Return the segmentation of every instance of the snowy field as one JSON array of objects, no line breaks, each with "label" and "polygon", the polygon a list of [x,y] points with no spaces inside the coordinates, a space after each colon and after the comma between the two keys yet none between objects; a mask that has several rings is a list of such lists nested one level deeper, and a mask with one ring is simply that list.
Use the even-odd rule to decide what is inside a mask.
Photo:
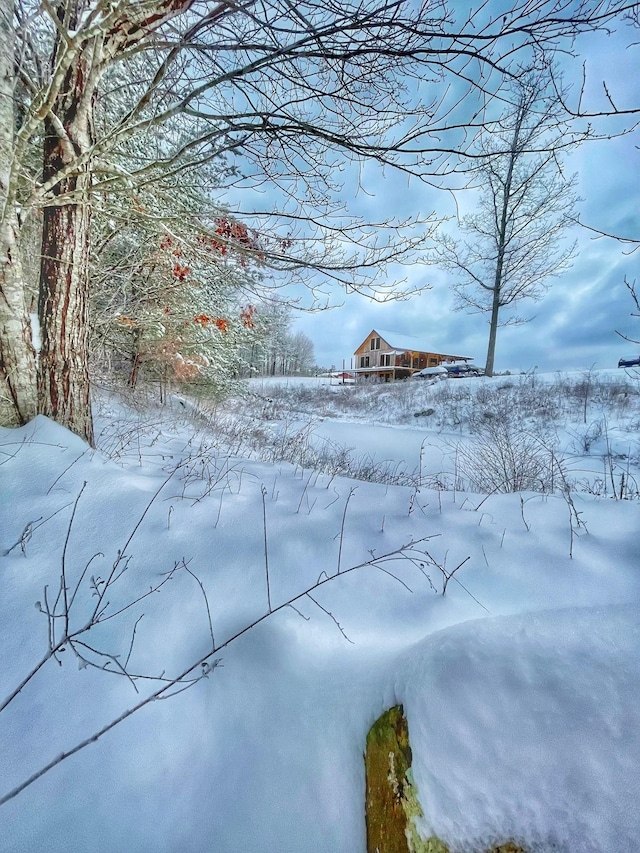
[{"label": "snowy field", "polygon": [[572,489],[603,495],[639,496],[640,476],[638,440],[640,376],[637,371],[595,370],[560,374],[531,374],[480,379],[474,378],[428,383],[417,379],[385,385],[373,384],[347,385],[325,378],[276,378],[249,381],[250,397],[242,401],[241,410],[249,430],[251,417],[287,423],[290,438],[304,424],[308,424],[308,434],[318,448],[350,450],[353,459],[405,475],[423,485],[457,485],[475,491],[506,490],[498,481],[490,482],[473,468],[491,467],[497,461],[487,457],[483,449],[489,445],[503,447],[506,456],[528,453],[538,464],[530,467],[531,482],[522,484],[537,491],[556,491],[560,481]]},{"label": "snowy field", "polygon": [[[619,370],[579,377],[516,377],[370,388],[332,386],[326,381],[252,382],[249,396],[211,415],[183,400],[164,412],[136,413],[114,399],[101,404],[97,419],[98,451],[42,417],[18,431],[0,430],[0,626],[0,799],[1,853],[43,850],[69,853],[365,853],[363,748],[367,731],[384,709],[401,702],[407,714],[425,838],[434,833],[461,852],[516,838],[533,851],[636,853],[640,848],[640,711],[640,565],[638,479],[639,381]],[[491,489],[477,487],[491,472],[491,458],[480,455],[490,436],[522,463],[535,456],[536,466],[505,468]],[[299,463],[320,445],[328,448],[322,472]],[[340,475],[365,455],[367,481]]]}]

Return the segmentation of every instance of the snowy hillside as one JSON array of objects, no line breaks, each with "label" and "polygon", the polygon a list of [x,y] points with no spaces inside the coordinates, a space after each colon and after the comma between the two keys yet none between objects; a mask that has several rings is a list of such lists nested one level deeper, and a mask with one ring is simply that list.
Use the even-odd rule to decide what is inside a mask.
[{"label": "snowy hillside", "polygon": [[[365,853],[363,748],[368,728],[387,707],[402,702],[407,715],[423,818],[419,828],[462,851],[512,837],[534,850],[614,852],[640,850],[639,784],[640,596],[638,393],[632,379],[622,391],[613,371],[585,401],[566,394],[550,409],[519,413],[520,433],[539,436],[553,470],[554,489],[469,491],[477,471],[460,456],[462,446],[478,449],[486,439],[482,404],[455,379],[445,393],[460,394],[458,425],[450,423],[451,407],[433,396],[446,390],[410,385],[387,390],[387,427],[379,424],[380,400],[349,414],[318,398],[296,406],[263,387],[245,402],[240,431],[231,439],[239,411],[230,406],[210,421],[198,412],[137,414],[113,400],[101,408],[98,451],[41,416],[19,431],[0,430],[0,625],[0,752],[2,758],[0,851],[12,853],[36,850],[108,853]],[[276,459],[286,457],[296,434],[299,446],[330,442],[336,470],[320,471]],[[355,449],[340,464],[352,473],[357,454],[370,454],[369,481],[341,477],[335,452],[343,443]],[[495,409],[498,380],[475,380]],[[315,417],[312,429],[303,425],[303,410]]]}]

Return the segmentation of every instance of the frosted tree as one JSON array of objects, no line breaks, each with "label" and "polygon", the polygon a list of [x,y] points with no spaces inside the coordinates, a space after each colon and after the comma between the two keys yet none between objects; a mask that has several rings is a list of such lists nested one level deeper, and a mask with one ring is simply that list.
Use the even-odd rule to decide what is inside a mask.
[{"label": "frosted tree", "polygon": [[304,333],[299,331],[291,334],[290,357],[289,372],[296,374],[307,374],[315,367],[315,354],[313,341]]},{"label": "frosted tree", "polygon": [[574,179],[565,177],[560,160],[567,138],[559,121],[557,100],[544,92],[545,80],[540,74],[530,73],[515,84],[514,104],[489,128],[479,147],[479,163],[473,174],[474,183],[481,188],[476,213],[465,216],[459,223],[464,239],[457,240],[446,233],[442,235],[436,257],[454,276],[453,288],[458,300],[458,307],[486,315],[490,325],[485,369],[486,375],[493,376],[498,326],[526,322],[511,312],[506,320],[503,313],[526,300],[539,300],[543,295],[551,278],[558,275],[569,266],[576,245],[565,240],[565,232],[575,219]]},{"label": "frosted tree", "polygon": [[241,350],[255,335],[248,294],[262,290],[260,268],[263,255],[258,235],[221,212],[214,215],[208,193],[216,181],[216,164],[189,167],[188,173],[156,180],[135,193],[135,202],[126,194],[96,200],[92,232],[90,321],[92,359],[108,377],[125,376],[133,389],[141,377],[157,385],[162,400],[171,381],[191,381],[217,395],[240,369]]}]

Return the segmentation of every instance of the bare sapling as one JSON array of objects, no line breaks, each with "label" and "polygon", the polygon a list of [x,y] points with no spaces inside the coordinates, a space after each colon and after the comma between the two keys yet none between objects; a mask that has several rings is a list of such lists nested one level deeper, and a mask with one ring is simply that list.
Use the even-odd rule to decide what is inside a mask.
[{"label": "bare sapling", "polygon": [[340,574],[341,568],[342,551],[344,536],[346,517],[349,503],[357,487],[351,487],[344,507],[339,535],[339,545],[337,565],[337,574]]},{"label": "bare sapling", "polygon": [[[139,527],[163,489],[174,474],[175,469],[163,482],[147,504],[123,546],[119,549],[107,575],[90,574],[94,561],[105,556],[102,552],[95,552],[87,562],[74,583],[71,578],[73,569],[69,564],[68,553],[77,513],[87,482],[82,486],[74,502],[61,553],[60,573],[57,588],[52,594],[45,584],[42,599],[36,602],[36,607],[47,619],[47,646],[43,654],[22,679],[0,702],[0,713],[11,704],[38,673],[49,661],[55,660],[61,667],[67,652],[73,652],[80,669],[91,667],[126,677],[138,693],[137,680],[168,682],[170,678],[130,670],[129,666],[138,625],[145,613],[138,615],[132,631],[125,665],[121,661],[122,655],[108,651],[93,638],[98,627],[129,612],[161,589],[183,570],[195,578],[186,559],[175,561],[173,567],[162,575],[162,579],[138,595],[121,603],[112,603],[111,596],[117,583],[129,569],[132,557],[127,551]],[[27,537],[23,534],[18,541],[22,550],[36,528],[31,522],[27,527],[29,533]],[[188,684],[194,683],[194,679],[189,679]],[[4,553],[10,553],[15,546]]]},{"label": "bare sapling", "polygon": [[[100,665],[87,653],[90,644],[80,645],[82,635],[98,622],[117,617],[157,591],[182,569],[194,578],[201,590],[207,611],[210,643],[209,648],[174,677],[148,676],[130,672],[128,667],[138,626],[144,614],[138,615],[133,627],[124,664],[120,663],[119,656],[90,649],[104,661],[99,668],[127,677],[134,687],[137,680],[142,678],[160,683],[155,689],[99,729],[58,754],[0,798],[0,806],[8,802],[64,761],[97,741],[130,717],[154,701],[170,698],[194,686],[221,664],[220,653],[275,614],[290,608],[304,619],[309,619],[299,608],[306,599],[331,619],[345,639],[353,643],[334,614],[318,600],[317,593],[324,586],[347,574],[368,569],[376,570],[391,578],[409,592],[413,591],[393,567],[413,564],[428,581],[432,590],[437,591],[425,569],[430,565],[437,567],[447,582],[452,579],[485,611],[489,612],[454,575],[470,558],[464,560],[450,572],[433,558],[424,546],[431,536],[422,537],[379,555],[371,551],[371,558],[329,575],[324,570],[313,584],[278,604],[272,604],[269,581],[267,608],[265,612],[221,642],[215,641],[208,599],[201,581],[183,559],[164,575],[163,580],[136,599],[112,612],[107,612],[106,592],[128,567],[129,558],[125,557],[125,551],[152,503],[165,485],[166,480],[153,497],[138,521],[124,549],[120,550],[113,570],[106,581],[92,575],[91,588],[99,597],[94,619],[76,629],[71,628],[66,634],[57,628],[56,620],[62,618],[66,623],[66,614],[46,604],[42,609],[49,621],[50,641],[48,652],[6,699],[0,710],[16,698],[22,689],[48,660],[61,654],[63,649],[73,644],[81,665]],[[72,608],[80,585],[76,585],[72,597],[67,596],[68,608]],[[56,602],[65,599],[61,589]],[[82,576],[89,570],[87,564]],[[266,490],[261,490],[264,498]]]}]

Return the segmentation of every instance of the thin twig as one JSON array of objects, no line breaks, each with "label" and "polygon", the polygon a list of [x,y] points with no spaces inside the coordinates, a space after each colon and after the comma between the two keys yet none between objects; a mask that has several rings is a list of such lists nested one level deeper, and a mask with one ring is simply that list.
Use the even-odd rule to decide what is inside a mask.
[{"label": "thin twig", "polygon": [[384,568],[376,562],[372,563],[376,568],[380,571],[386,574],[394,579],[399,583],[406,589],[411,593],[413,593],[413,591],[404,581],[388,570]]},{"label": "thin twig", "polygon": [[207,594],[201,581],[193,571],[189,569],[187,561],[183,558],[180,568],[183,568],[188,574],[192,576],[199,586],[202,592],[206,608],[209,626],[212,647],[215,648],[215,641],[211,614]]},{"label": "thin twig", "polygon": [[[101,651],[82,641],[77,640],[68,642],[79,659],[87,665],[102,670],[107,670],[109,663],[113,663],[118,669],[121,675],[125,676],[131,683],[136,693],[139,693],[134,678],[119,661],[119,655],[115,655],[110,653]],[[79,653],[76,646],[81,646],[96,655],[108,659],[104,665],[100,666]]]},{"label": "thin twig", "polygon": [[83,492],[87,485],[85,480],[75,501],[66,534],[61,559],[61,591],[63,596],[64,606],[64,633],[67,637],[69,633],[69,603],[66,576],[66,555],[72,527],[78,504]]},{"label": "thin twig", "polygon": [[74,601],[83,580],[90,566],[94,559],[98,557],[104,557],[104,553],[98,552],[93,555],[87,563],[76,585],[76,587],[71,597],[69,604],[69,610],[72,606]]},{"label": "thin twig", "polygon": [[530,526],[527,522],[524,515],[524,500],[521,494],[519,496],[521,510],[521,514],[522,520],[528,532],[530,531]]},{"label": "thin twig", "polygon": [[333,614],[329,610],[324,607],[312,596],[308,592],[307,596],[317,607],[330,617],[342,635],[349,643],[354,644],[352,640],[347,636],[344,630],[338,621]]},{"label": "thin twig", "polygon": [[138,624],[144,616],[142,613],[135,622],[133,627],[131,640],[129,649],[124,665],[125,670],[128,665],[133,649],[136,633]]},{"label": "thin twig", "polygon": [[92,616],[92,621],[94,621],[99,611],[105,612],[102,603],[107,590],[114,581],[114,577],[121,561],[123,558],[127,549],[151,507],[163,489],[185,463],[181,463],[174,467],[168,476],[160,485],[147,504],[132,530],[122,549],[120,549],[118,557],[114,563],[111,572],[99,597]]},{"label": "thin twig", "polygon": [[337,574],[340,574],[341,568],[341,562],[342,550],[346,517],[349,502],[357,487],[351,487],[345,505],[343,513],[340,532],[338,557],[337,568]]},{"label": "thin twig", "polygon": [[268,612],[272,612],[270,588],[268,553],[267,531],[266,510],[266,487],[262,484],[261,488],[263,511],[264,550],[265,561],[266,583],[267,594]]},{"label": "thin twig", "polygon": [[310,621],[310,617],[305,615],[292,604],[288,605],[300,616],[306,621]]},{"label": "thin twig", "polygon": [[442,569],[444,578],[443,585],[443,589],[442,594],[445,595],[447,586],[449,581],[454,575],[470,558],[468,555],[464,560],[449,573],[446,572],[444,568]]},{"label": "thin twig", "polygon": [[8,556],[19,544],[22,554],[26,557],[25,546],[30,540],[33,532],[33,525],[42,520],[42,516],[37,519],[31,521],[26,524],[20,536],[13,546],[12,546],[3,552],[3,556]]},{"label": "thin twig", "polygon": [[48,495],[56,484],[70,469],[74,465],[88,452],[89,448],[87,448],[75,459],[68,465],[54,481],[49,488],[46,493]]}]

